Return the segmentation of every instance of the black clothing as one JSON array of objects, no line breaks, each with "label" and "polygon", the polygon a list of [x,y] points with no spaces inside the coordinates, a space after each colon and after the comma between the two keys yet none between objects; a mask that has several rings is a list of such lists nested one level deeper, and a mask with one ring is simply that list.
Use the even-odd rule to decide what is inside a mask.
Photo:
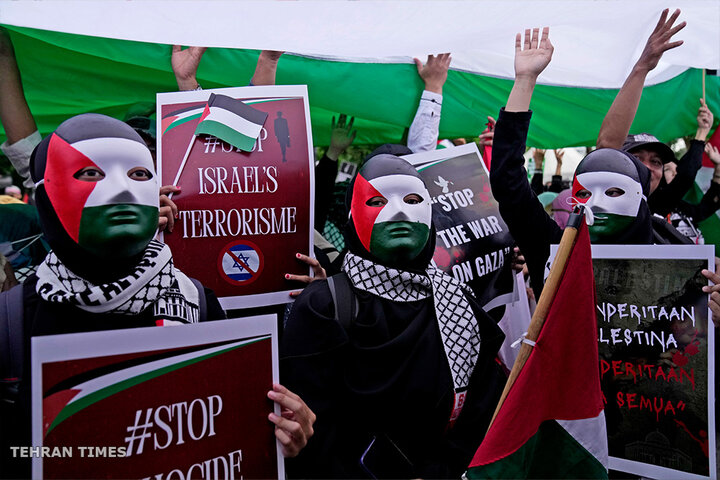
[{"label": "black clothing", "polygon": [[330,159],[325,153],[315,167],[315,229],[319,232],[323,232],[329,212],[333,203],[333,194],[335,186],[335,180],[337,176],[338,165],[338,161]]},{"label": "black clothing", "polygon": [[705,142],[698,140],[692,140],[690,146],[685,154],[677,164],[677,174],[673,180],[668,184],[663,176],[659,185],[655,191],[648,198],[648,202],[651,212],[664,216],[670,213],[677,207],[683,197],[694,184],[696,175],[702,164],[702,156],[704,149]]},{"label": "black clothing", "polygon": [[[313,436],[298,457],[286,463],[291,477],[322,478],[368,478],[358,462],[374,436],[389,437],[413,464],[412,478],[458,478],[465,469],[484,435],[504,384],[504,376],[495,358],[505,335],[459,283],[428,266],[434,251],[435,229],[431,226],[423,250],[410,260],[381,261],[363,246],[351,216],[345,231],[349,252],[344,265],[354,297],[358,302],[357,315],[346,330],[335,318],[335,305],[327,281],[316,281],[309,285],[297,299],[290,314],[280,345],[281,381],[304,400],[317,416]],[[381,154],[369,159],[352,182],[346,197],[346,205],[350,212],[356,182],[391,176],[420,178],[418,172],[407,162],[393,155]],[[447,428],[455,406],[456,390],[458,400],[467,392],[462,409],[453,425]],[[398,477],[391,469],[381,471],[373,469],[375,477]],[[384,466],[394,463],[383,459]],[[426,211],[430,219],[429,202]]]},{"label": "black clothing", "polygon": [[[24,332],[24,349],[23,374],[20,384],[18,401],[13,405],[2,405],[0,412],[0,449],[0,478],[30,478],[30,458],[11,459],[8,446],[31,446],[31,348],[31,337],[37,336],[155,326],[155,318],[151,307],[137,315],[125,315],[109,313],[99,314],[90,312],[65,304],[57,304],[44,301],[36,292],[37,277],[33,275],[23,284],[15,288],[23,288]],[[207,320],[215,320],[227,318],[213,291],[205,288],[205,293],[207,304]]]},{"label": "black clothing", "polygon": [[[559,244],[563,231],[546,212],[528,183],[523,157],[532,112],[507,112],[501,109],[495,128],[493,144],[493,158],[490,171],[490,181],[493,194],[499,205],[499,211],[525,258],[536,298],[539,298],[544,282],[544,271],[550,252],[550,244]],[[675,234],[681,235],[669,224],[653,226],[653,222],[646,203],[642,201],[636,221],[613,242],[621,244],[684,243]],[[639,161],[627,154],[629,158],[638,170],[634,173],[645,191],[649,187],[649,172]],[[599,150],[590,154],[598,157]]]},{"label": "black clothing", "polygon": [[686,201],[680,201],[676,210],[690,218],[692,222],[696,225],[709,217],[719,209],[720,209],[720,184],[712,181],[707,191],[703,196],[698,204],[692,204]]},{"label": "black clothing", "polygon": [[453,405],[453,384],[438,327],[432,298],[404,303],[389,300],[352,288],[359,303],[357,319],[347,332],[334,318],[334,307],[326,281],[316,281],[309,285],[295,303],[281,341],[281,381],[304,400],[317,416],[314,435],[298,457],[287,461],[290,477],[325,478],[367,478],[357,461],[376,433],[386,433],[415,464],[415,476],[423,478],[458,478],[467,466],[484,435],[506,378],[494,360],[504,335],[473,299],[468,298],[479,325],[481,341],[480,353],[471,378],[468,397],[459,418],[449,431],[445,431]]},{"label": "black clothing", "polygon": [[544,280],[545,264],[550,254],[550,245],[559,243],[563,230],[550,218],[532,190],[527,180],[527,173],[524,167],[525,144],[532,112],[507,112],[501,109],[493,138],[493,157],[490,170],[490,180],[493,196],[498,201],[500,213],[525,258],[536,298],[539,298]]}]

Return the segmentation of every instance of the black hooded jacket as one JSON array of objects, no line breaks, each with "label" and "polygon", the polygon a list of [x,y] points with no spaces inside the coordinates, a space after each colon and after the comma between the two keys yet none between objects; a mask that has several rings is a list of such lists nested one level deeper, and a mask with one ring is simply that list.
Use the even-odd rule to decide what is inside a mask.
[{"label": "black hooded jacket", "polygon": [[[467,298],[477,320],[481,340],[479,356],[471,377],[465,406],[451,429],[448,424],[454,401],[454,386],[438,326],[433,298],[407,302],[389,300],[352,287],[358,306],[357,316],[347,331],[335,318],[334,304],[326,281],[316,281],[309,285],[295,302],[280,344],[282,382],[301,397],[316,414],[315,433],[298,457],[286,462],[290,477],[315,478],[370,478],[359,461],[375,436],[377,444],[368,454],[365,464],[378,478],[397,477],[402,474],[392,469],[399,456],[387,439],[391,440],[413,464],[412,478],[458,478],[465,470],[484,435],[505,381],[505,376],[494,358],[505,336],[472,298]],[[412,262],[391,267],[421,273],[427,266],[434,251],[434,228],[424,249]],[[361,246],[351,218],[345,234],[349,252],[377,263],[382,263]],[[348,193],[348,208],[353,186]]]},{"label": "black hooded jacket", "polygon": [[[501,108],[495,130],[493,145],[493,156],[490,172],[490,181],[493,194],[499,204],[499,210],[510,231],[526,260],[533,289],[538,299],[544,283],[544,272],[550,253],[550,244],[559,244],[563,231],[546,212],[534,193],[527,179],[523,155],[526,149],[526,141],[532,112],[507,112]],[[666,222],[657,220],[651,214],[646,201],[642,201],[636,220],[632,225],[609,243],[626,244],[677,244],[690,242]],[[626,154],[636,167],[637,178],[643,187],[644,194],[648,197],[650,176],[646,167],[631,155]]]}]

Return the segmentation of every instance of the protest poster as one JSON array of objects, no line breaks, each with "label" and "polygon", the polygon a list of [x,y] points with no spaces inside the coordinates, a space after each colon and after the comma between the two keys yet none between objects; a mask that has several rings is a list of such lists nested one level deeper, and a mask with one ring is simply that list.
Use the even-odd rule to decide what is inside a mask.
[{"label": "protest poster", "polygon": [[[158,170],[163,185],[177,184],[183,190],[172,197],[179,211],[172,233],[165,233],[164,240],[172,249],[176,265],[184,272],[213,290],[225,309],[253,307],[287,302],[289,292],[299,287],[285,280],[285,274],[307,275],[311,268],[295,258],[296,253],[312,254],[314,170],[314,161],[306,86],[257,86],[157,94]],[[211,94],[228,96],[242,101],[261,126],[255,143],[250,142],[249,152],[217,137],[227,134],[227,125],[222,124],[195,134]]]},{"label": "protest poster", "polygon": [[[700,289],[709,282],[700,272],[703,268],[714,270],[714,246],[692,245],[592,245],[598,331],[599,363],[608,437],[609,465],[611,469],[651,478],[696,479],[717,478],[714,397],[714,329],[708,306],[708,295]],[[552,256],[558,247],[553,245]]]},{"label": "protest poster", "polygon": [[265,396],[278,379],[277,321],[273,315],[266,315],[232,320],[206,322],[190,326],[142,328],[32,337],[32,442],[32,478],[131,478],[156,480],[201,478],[208,480],[255,478],[284,478],[284,462],[268,414],[280,410]]},{"label": "protest poster", "polygon": [[433,221],[437,231],[435,252],[433,258],[434,265],[456,279],[467,284],[473,291],[483,307],[487,311],[515,300],[513,293],[514,280],[511,269],[512,246],[514,242],[505,223],[499,213],[498,205],[492,195],[487,170],[475,143],[409,155],[403,157],[416,167],[428,188],[433,209]]}]

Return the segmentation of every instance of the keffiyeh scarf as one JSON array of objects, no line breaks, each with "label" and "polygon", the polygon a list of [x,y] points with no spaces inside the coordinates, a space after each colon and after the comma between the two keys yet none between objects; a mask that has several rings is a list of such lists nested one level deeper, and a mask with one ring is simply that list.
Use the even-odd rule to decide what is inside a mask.
[{"label": "keffiyeh scarf", "polygon": [[359,289],[389,300],[400,302],[418,301],[432,296],[437,320],[455,391],[455,406],[450,420],[451,424],[458,416],[463,403],[472,372],[477,361],[480,347],[480,337],[476,318],[465,296],[466,292],[471,295],[470,290],[453,278],[446,275],[431,265],[426,270],[426,275],[419,274],[386,267],[348,252],[343,263],[343,269],[354,286]]},{"label": "keffiyeh scarf", "polygon": [[37,271],[38,280],[36,290],[40,297],[47,302],[69,304],[86,311],[94,313],[109,313],[129,315],[139,314],[152,306],[155,317],[169,323],[197,323],[199,318],[199,293],[192,281],[185,275],[174,267],[169,246],[154,240],[146,248],[142,257],[132,273],[113,282],[97,285],[91,283],[70,271],[57,257],[54,253],[50,252]]}]

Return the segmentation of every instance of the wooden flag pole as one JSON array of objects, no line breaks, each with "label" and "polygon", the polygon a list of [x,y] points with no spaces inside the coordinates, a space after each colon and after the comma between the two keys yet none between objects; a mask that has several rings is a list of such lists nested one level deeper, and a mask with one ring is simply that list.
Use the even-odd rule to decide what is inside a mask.
[{"label": "wooden flag pole", "polygon": [[702,95],[703,103],[705,103],[706,99],[706,71],[703,67],[702,72]]},{"label": "wooden flag pole", "polygon": [[[197,135],[194,134],[191,139],[184,156],[178,171],[172,185],[177,186],[181,174],[183,170]],[[168,198],[172,198],[172,192],[168,194]]]},{"label": "wooden flag pole", "polygon": [[[525,339],[536,342],[560,284],[569,258],[574,246],[577,237],[579,221],[585,221],[584,208],[579,213],[571,215],[560,242],[556,256],[551,267],[549,275],[545,283],[530,324]],[[515,361],[488,428],[489,430],[515,381],[519,375],[534,347],[524,342],[520,344],[520,350]],[[573,222],[574,215],[578,218]]]}]

